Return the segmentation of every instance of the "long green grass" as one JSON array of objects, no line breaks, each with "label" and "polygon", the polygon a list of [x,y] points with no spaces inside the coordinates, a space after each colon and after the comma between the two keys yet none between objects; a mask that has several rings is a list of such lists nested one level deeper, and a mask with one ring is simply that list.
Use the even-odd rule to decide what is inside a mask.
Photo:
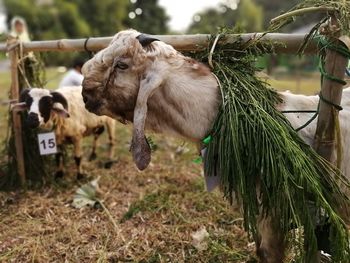
[{"label": "long green grass", "polygon": [[[256,42],[246,46],[238,41],[234,45],[238,51],[233,50],[230,45],[217,47],[213,56],[214,62],[213,72],[219,80],[223,102],[210,135],[212,139],[208,144],[204,163],[207,176],[214,176],[219,172],[221,188],[230,203],[236,196],[242,205],[246,230],[257,239],[257,215],[267,216],[273,218],[279,218],[274,223],[276,229],[282,233],[286,240],[296,247],[299,257],[297,262],[310,261],[317,251],[317,242],[314,230],[315,226],[314,218],[317,217],[320,222],[329,222],[331,226],[331,234],[330,238],[333,262],[343,262],[350,257],[349,234],[346,225],[337,213],[337,208],[350,202],[346,195],[342,193],[338,184],[338,178],[342,178],[343,182],[342,187],[348,187],[346,180],[338,170],[321,157],[308,145],[302,140],[286,118],[275,106],[281,102],[279,95],[264,82],[255,75],[256,70],[254,63],[256,56],[263,52]],[[290,231],[291,225],[303,230],[303,236]],[[310,207],[315,207],[317,211],[322,210],[325,215],[314,214],[315,209]],[[259,188],[259,194],[251,190]],[[308,245],[304,247],[306,241]]]}]

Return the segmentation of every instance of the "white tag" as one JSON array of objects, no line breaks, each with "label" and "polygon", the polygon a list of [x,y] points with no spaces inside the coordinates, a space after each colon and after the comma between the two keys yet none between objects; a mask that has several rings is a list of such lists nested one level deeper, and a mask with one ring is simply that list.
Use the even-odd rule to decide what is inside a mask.
[{"label": "white tag", "polygon": [[42,133],[38,134],[38,142],[40,151],[40,155],[46,155],[53,154],[57,153],[57,149],[56,142],[55,133],[53,132],[49,132],[47,133]]}]

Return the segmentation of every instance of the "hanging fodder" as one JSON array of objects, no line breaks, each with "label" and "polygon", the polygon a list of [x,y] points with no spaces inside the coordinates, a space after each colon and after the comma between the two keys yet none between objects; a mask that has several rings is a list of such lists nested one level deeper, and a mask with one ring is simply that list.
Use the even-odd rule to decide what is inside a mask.
[{"label": "hanging fodder", "polygon": [[[258,79],[255,75],[256,70],[255,65],[256,56],[261,54],[261,49],[256,48],[258,43],[243,45],[238,40],[233,51],[232,45],[217,47],[212,56],[213,70],[219,81],[223,100],[222,105],[210,135],[211,140],[207,146],[207,153],[205,157],[205,171],[207,175],[214,175],[219,173],[221,177],[221,187],[226,198],[232,202],[235,195],[243,206],[245,227],[252,236],[257,237],[257,215],[261,212],[266,215],[277,219],[278,228],[299,251],[299,258],[308,262],[317,249],[317,245],[315,233],[314,207],[318,208],[319,222],[329,222],[331,226],[332,257],[334,262],[345,262],[350,256],[349,240],[348,231],[343,221],[334,210],[345,203],[349,204],[349,199],[341,192],[337,183],[339,179],[346,185],[345,179],[339,171],[322,158],[308,145],[301,139],[285,117],[275,106],[282,101],[277,93],[268,87],[266,83]],[[303,229],[303,235],[298,234],[293,228]],[[308,245],[304,247],[304,240],[308,240]],[[259,189],[258,195],[255,189]]]}]

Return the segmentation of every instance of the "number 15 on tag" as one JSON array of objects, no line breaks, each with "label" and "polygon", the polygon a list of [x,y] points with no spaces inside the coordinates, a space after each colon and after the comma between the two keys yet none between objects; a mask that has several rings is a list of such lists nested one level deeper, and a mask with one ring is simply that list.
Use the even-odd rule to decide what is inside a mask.
[{"label": "number 15 on tag", "polygon": [[57,149],[56,142],[55,134],[54,132],[50,132],[48,133],[42,133],[38,134],[38,141],[40,153],[40,155],[46,155],[53,154],[57,153]]}]

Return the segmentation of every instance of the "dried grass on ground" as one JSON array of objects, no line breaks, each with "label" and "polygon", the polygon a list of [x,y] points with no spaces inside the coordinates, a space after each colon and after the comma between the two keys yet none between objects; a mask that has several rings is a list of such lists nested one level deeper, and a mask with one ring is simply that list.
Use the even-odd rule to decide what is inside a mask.
[{"label": "dried grass on ground", "polygon": [[[37,191],[0,193],[0,262],[208,262],[246,262],[253,253],[253,246],[248,246],[248,240],[242,228],[238,213],[223,200],[220,193],[205,193],[201,175],[201,166],[192,162],[196,155],[195,150],[191,148],[189,152],[180,154],[175,150],[181,142],[158,137],[154,138],[159,148],[153,156],[153,165],[143,173],[137,171],[131,160],[127,149],[128,131],[123,127],[119,127],[117,133],[119,138],[117,151],[119,160],[110,171],[99,167],[101,160],[85,165],[91,179],[101,176],[99,195],[118,224],[116,230],[102,209],[88,208],[79,210],[71,207],[71,202],[78,185],[73,175],[67,176],[63,182]],[[201,246],[194,247],[192,233],[205,228],[210,237],[203,240]],[[74,164],[70,163],[70,170],[74,171]],[[86,143],[86,154],[90,151]]]}]

